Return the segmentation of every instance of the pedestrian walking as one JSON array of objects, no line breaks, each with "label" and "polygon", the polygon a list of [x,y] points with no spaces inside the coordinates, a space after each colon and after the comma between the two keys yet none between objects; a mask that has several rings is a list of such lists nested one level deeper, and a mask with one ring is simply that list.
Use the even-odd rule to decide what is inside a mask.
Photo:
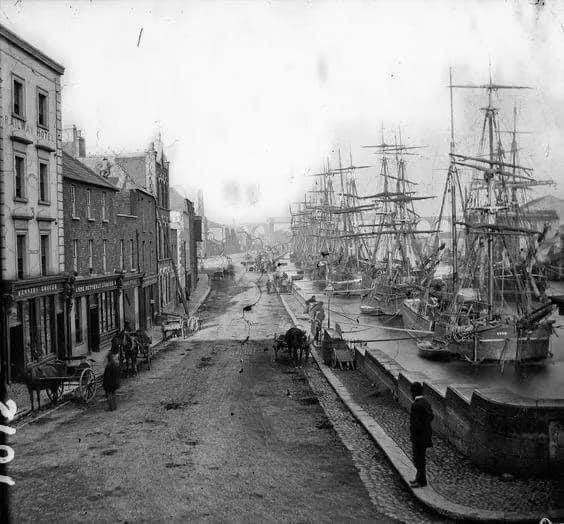
[{"label": "pedestrian walking", "polygon": [[108,401],[108,411],[116,410],[117,407],[116,402],[116,391],[120,385],[120,371],[119,367],[115,361],[113,353],[109,350],[107,357],[107,364],[104,371],[103,381],[103,385]]},{"label": "pedestrian walking", "polygon": [[431,423],[434,417],[432,409],[428,400],[423,397],[423,385],[419,382],[414,382],[411,386],[411,393],[413,400],[410,412],[410,435],[412,444],[413,460],[417,471],[416,478],[410,484],[413,488],[427,486],[426,471],[426,451],[428,447],[432,447],[432,430]]}]

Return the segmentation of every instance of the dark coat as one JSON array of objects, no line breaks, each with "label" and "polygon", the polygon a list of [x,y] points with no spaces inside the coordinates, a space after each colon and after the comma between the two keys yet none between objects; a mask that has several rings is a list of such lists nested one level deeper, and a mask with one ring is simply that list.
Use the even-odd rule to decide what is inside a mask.
[{"label": "dark coat", "polygon": [[431,406],[427,399],[422,397],[416,399],[412,404],[410,412],[410,434],[412,442],[415,446],[419,446],[427,448],[432,446],[432,430],[431,423],[434,417]]},{"label": "dark coat", "polygon": [[106,366],[103,377],[103,389],[107,392],[112,392],[119,388],[120,384],[120,371],[119,367],[114,361],[110,361]]}]

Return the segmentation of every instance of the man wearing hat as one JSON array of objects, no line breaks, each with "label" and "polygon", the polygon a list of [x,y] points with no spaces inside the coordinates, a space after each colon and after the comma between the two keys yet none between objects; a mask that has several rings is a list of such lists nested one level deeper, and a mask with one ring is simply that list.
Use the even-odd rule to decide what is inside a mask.
[{"label": "man wearing hat", "polygon": [[419,382],[414,382],[411,386],[411,393],[414,400],[413,401],[410,412],[410,435],[412,444],[413,460],[417,471],[416,478],[409,484],[415,488],[427,486],[426,471],[426,449],[432,446],[432,430],[431,423],[434,417],[431,406],[428,400],[423,397],[423,385]]}]

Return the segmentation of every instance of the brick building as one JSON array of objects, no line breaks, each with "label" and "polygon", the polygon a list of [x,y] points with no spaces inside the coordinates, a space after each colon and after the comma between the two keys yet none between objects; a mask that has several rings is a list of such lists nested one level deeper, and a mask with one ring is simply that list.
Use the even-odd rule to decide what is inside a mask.
[{"label": "brick building", "polygon": [[201,233],[201,217],[196,216],[193,202],[185,198],[176,190],[172,188],[170,190],[170,206],[171,228],[178,231],[179,238],[178,243],[179,257],[181,261],[178,268],[179,276],[182,286],[188,299],[198,280],[198,261],[199,247],[202,240]]},{"label": "brick building", "polygon": [[115,163],[115,157],[87,156],[83,136],[74,126],[67,135],[68,140],[63,146],[65,150],[78,155],[77,159],[81,164],[90,168],[98,178],[109,184],[116,192],[113,198],[113,213],[112,218],[114,226],[111,236],[111,248],[117,261],[114,271],[122,272],[121,286],[122,290],[119,300],[119,312],[120,326],[127,322],[132,329],[152,329],[159,310],[158,287],[156,222],[157,210],[155,197],[143,187],[138,184],[133,176],[121,164]]},{"label": "brick building", "polygon": [[67,303],[64,298],[64,240],[61,151],[61,78],[65,68],[4,27],[0,25],[0,169],[2,173],[0,180],[0,271],[2,279],[2,297],[0,325],[1,355],[0,365],[7,371],[8,380],[31,361],[64,352],[66,327],[65,323]]},{"label": "brick building", "polygon": [[171,310],[175,307],[176,285],[171,261],[170,244],[169,171],[169,164],[164,154],[162,144],[159,139],[156,143],[151,143],[147,151],[113,157],[113,162],[129,179],[152,195],[156,201],[156,255],[157,253],[159,311]]},{"label": "brick building", "polygon": [[65,270],[74,276],[70,289],[71,307],[69,313],[68,354],[78,355],[108,347],[111,339],[121,326],[121,290],[123,283],[122,271],[127,270],[127,256],[120,253],[118,220],[116,216],[118,191],[113,185],[67,153],[63,151],[63,183],[65,242]]},{"label": "brick building", "polygon": [[123,310],[124,321],[128,322],[131,328],[147,330],[153,328],[158,311],[158,270],[156,252],[156,217],[157,211],[154,197],[147,191],[137,185],[117,169],[117,176],[108,179],[120,189],[117,198],[117,216],[118,246],[124,245],[124,252],[128,258],[125,265],[130,267],[124,277]]}]

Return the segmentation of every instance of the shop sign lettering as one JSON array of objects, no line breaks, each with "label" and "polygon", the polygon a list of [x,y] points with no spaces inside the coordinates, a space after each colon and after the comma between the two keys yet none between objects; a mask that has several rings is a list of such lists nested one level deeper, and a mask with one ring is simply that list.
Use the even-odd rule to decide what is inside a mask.
[{"label": "shop sign lettering", "polygon": [[[21,131],[27,134],[33,134],[33,128],[30,124],[12,116],[4,115],[3,120],[5,125],[10,127],[12,131],[14,130]],[[36,134],[37,138],[41,140],[50,142],[54,142],[54,136],[49,131],[36,127]]]},{"label": "shop sign lettering", "polygon": [[76,289],[76,293],[87,293],[114,288],[115,286],[115,282],[98,282],[92,283],[87,284],[77,285]]},{"label": "shop sign lettering", "polygon": [[16,298],[23,298],[32,297],[40,295],[51,294],[57,293],[60,289],[60,286],[57,282],[52,284],[45,284],[40,286],[36,286],[24,289],[20,289],[16,291]]}]

